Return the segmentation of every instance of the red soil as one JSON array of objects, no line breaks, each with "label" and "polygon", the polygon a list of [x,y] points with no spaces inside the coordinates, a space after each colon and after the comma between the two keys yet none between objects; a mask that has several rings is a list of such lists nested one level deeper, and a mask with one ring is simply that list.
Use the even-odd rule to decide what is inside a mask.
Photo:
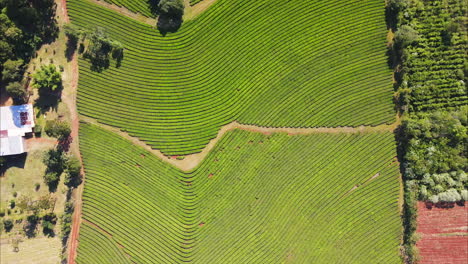
[{"label": "red soil", "polygon": [[209,179],[213,178],[214,174],[213,176],[213,173],[210,173],[208,176]]},{"label": "red soil", "polygon": [[468,208],[465,203],[463,206],[455,205],[451,208],[440,208],[428,206],[423,202],[418,202],[418,217],[417,232],[420,236],[420,240],[416,243],[420,253],[420,263],[457,264],[463,264],[468,263]]}]

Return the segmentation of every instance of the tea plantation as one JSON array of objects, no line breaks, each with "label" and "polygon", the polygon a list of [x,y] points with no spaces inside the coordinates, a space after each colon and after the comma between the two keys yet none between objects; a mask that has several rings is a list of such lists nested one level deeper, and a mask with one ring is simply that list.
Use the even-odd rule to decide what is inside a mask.
[{"label": "tea plantation", "polygon": [[78,108],[80,113],[126,131],[167,155],[185,155],[201,151],[211,138],[215,137],[221,126],[236,120],[241,123],[275,127],[327,127],[390,124],[395,120],[391,71],[387,63],[385,11],[384,2],[379,0],[355,1],[283,1],[219,0],[194,20],[186,21],[176,33],[161,34],[155,27],[138,22],[86,0],[67,0],[67,7],[72,24],[89,30],[98,26],[104,29],[110,37],[122,43],[125,48],[123,59],[117,68],[113,60],[110,67],[100,72],[92,71],[88,60],[80,59],[80,74],[78,94]]},{"label": "tea plantation", "polygon": [[[395,142],[391,133],[343,134],[321,134],[294,136],[283,134],[266,135],[240,130],[228,132],[200,166],[191,172],[183,173],[119,136],[93,125],[82,123],[80,130],[80,144],[86,170],[86,180],[83,198],[83,224],[81,229],[77,263],[183,263],[381,263],[400,263],[399,250],[401,231],[398,201],[400,189],[398,165],[395,161]],[[92,258],[98,251],[101,257]]]}]

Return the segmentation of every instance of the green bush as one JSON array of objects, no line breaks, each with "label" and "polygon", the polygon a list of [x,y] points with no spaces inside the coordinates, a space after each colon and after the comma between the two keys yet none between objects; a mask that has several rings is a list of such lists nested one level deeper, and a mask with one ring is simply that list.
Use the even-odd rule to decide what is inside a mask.
[{"label": "green bush", "polygon": [[47,93],[56,91],[62,88],[62,78],[61,73],[57,70],[55,65],[50,64],[48,65],[42,65],[39,71],[36,72],[33,76],[33,87],[39,89],[40,93]]},{"label": "green bush", "polygon": [[58,138],[59,140],[63,140],[68,138],[71,132],[70,124],[64,121],[54,120],[47,120],[46,122],[45,129],[44,129],[47,135],[49,136]]}]

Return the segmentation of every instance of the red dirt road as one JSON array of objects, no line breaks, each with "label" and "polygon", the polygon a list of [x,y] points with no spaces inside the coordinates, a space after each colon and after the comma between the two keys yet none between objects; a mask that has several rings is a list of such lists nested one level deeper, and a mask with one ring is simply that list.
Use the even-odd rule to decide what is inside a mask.
[{"label": "red dirt road", "polygon": [[455,264],[464,264],[468,263],[468,205],[466,201],[464,206],[455,205],[453,208],[440,208],[432,207],[432,209],[427,208],[424,202],[418,202],[418,221],[417,232],[420,236],[420,240],[416,243],[420,253],[420,263]]},{"label": "red dirt road", "polygon": [[[71,117],[71,136],[75,145],[73,151],[80,159],[82,167],[83,182],[74,192],[75,203],[74,204],[75,207],[72,219],[72,224],[71,231],[68,243],[68,264],[75,264],[75,260],[76,258],[81,218],[82,200],[81,199],[85,177],[81,155],[79,155],[78,144],[79,119],[76,107],[76,92],[78,84],[78,63],[76,54],[74,54],[71,62],[72,66],[70,88],[70,95],[62,97],[62,99],[67,105],[69,109]],[[61,15],[63,22],[68,23],[70,22],[67,11],[66,4],[66,0],[57,0],[58,7],[57,10]]]}]

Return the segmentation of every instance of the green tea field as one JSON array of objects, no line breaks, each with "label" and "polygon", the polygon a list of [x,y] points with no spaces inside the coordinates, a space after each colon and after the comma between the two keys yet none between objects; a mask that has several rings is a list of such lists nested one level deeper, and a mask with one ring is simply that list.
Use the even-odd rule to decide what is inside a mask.
[{"label": "green tea field", "polygon": [[[80,235],[77,263],[183,263],[343,263],[399,263],[398,245],[401,234],[398,200],[400,189],[398,165],[395,161],[395,145],[392,133],[338,134],[322,134],[295,136],[284,134],[266,135],[239,130],[229,132],[200,166],[191,172],[184,173],[165,163],[145,150],[114,134],[93,125],[81,123],[80,140],[87,176],[83,201],[83,224]],[[97,261],[96,252],[107,252]]]},{"label": "green tea field", "polygon": [[241,123],[273,127],[326,127],[372,125],[395,122],[392,92],[391,70],[387,64],[385,11],[384,2],[379,0],[365,1],[252,1],[248,0],[236,1],[219,0],[194,20],[185,21],[179,31],[164,36],[152,26],[138,22],[86,0],[68,0],[67,6],[72,24],[88,29],[102,27],[113,38],[125,45],[124,57],[119,68],[112,60],[110,67],[100,72],[92,71],[90,62],[80,59],[80,75],[78,95],[78,108],[80,113],[110,125],[119,127],[167,155],[185,155],[199,152],[218,131],[221,126],[236,120]]}]

